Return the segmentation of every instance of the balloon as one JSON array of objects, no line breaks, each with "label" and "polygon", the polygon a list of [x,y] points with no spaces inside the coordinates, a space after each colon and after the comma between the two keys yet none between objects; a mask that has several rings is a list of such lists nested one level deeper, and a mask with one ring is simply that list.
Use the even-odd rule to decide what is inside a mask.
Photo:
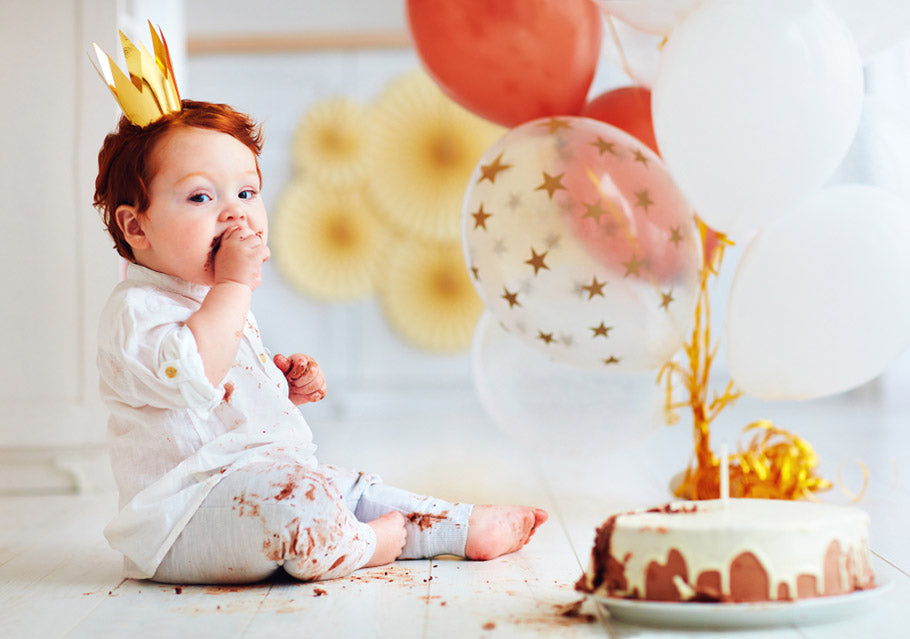
[{"label": "balloon", "polygon": [[910,116],[887,102],[873,96],[867,96],[864,101],[863,110],[858,130],[853,142],[841,164],[830,179],[829,184],[844,183],[862,183],[887,188],[910,203]]},{"label": "balloon", "polygon": [[673,31],[663,51],[659,75],[653,87],[652,106],[656,137],[664,162],[699,215],[710,227],[734,237],[760,227],[824,184],[844,156],[857,129],[863,98],[862,64],[850,34],[840,19],[820,0],[764,0],[760,2],[706,2]]},{"label": "balloon", "polygon": [[601,18],[597,6],[588,0],[407,0],[407,12],[410,30],[417,54],[429,73],[452,99],[476,114],[508,127],[539,117],[578,113],[584,105],[600,54]]},{"label": "balloon", "polygon": [[842,185],[824,188],[805,200],[794,214],[763,229],[746,248],[733,278],[727,308],[726,343],[730,374],[738,386],[749,395],[769,400],[810,399],[849,390],[879,375],[910,343],[910,250],[910,208],[901,198],[879,187],[863,185]]},{"label": "balloon", "polygon": [[657,74],[662,45],[664,37],[643,32],[632,27],[621,20],[615,19],[608,15],[607,33],[604,37],[605,41],[601,55],[607,63],[626,72],[630,79],[640,86],[648,87],[652,86]]},{"label": "balloon", "polygon": [[582,116],[602,121],[615,126],[627,132],[646,144],[654,152],[659,153],[653,131],[653,124],[651,114],[651,91],[645,87],[633,87],[618,88],[604,93],[596,97],[587,104],[581,112]]},{"label": "balloon", "polygon": [[623,374],[588,370],[554,361],[532,349],[501,326],[489,312],[485,312],[477,325],[472,350],[475,389],[487,413],[499,427],[521,445],[534,452],[577,458],[589,455],[603,456],[605,452],[615,453],[644,442],[663,427],[663,391],[656,381],[653,372]]},{"label": "balloon", "polygon": [[641,142],[613,126],[589,118],[567,117],[531,121],[509,131],[483,155],[469,183],[462,211],[462,227],[466,258],[476,287],[487,309],[508,329],[551,358],[579,366],[624,371],[646,370],[660,367],[679,347],[692,321],[697,292],[697,273],[701,260],[691,211],[658,157]]},{"label": "balloon", "polygon": [[700,4],[702,0],[636,0],[632,3],[628,0],[597,0],[606,12],[626,22],[636,28],[644,32],[664,36],[669,33],[695,8]]},{"label": "balloon", "polygon": [[910,4],[905,0],[864,0],[860,2],[853,0],[828,0],[831,7],[839,14],[850,29],[856,41],[860,54],[865,60],[880,52],[910,37]]}]

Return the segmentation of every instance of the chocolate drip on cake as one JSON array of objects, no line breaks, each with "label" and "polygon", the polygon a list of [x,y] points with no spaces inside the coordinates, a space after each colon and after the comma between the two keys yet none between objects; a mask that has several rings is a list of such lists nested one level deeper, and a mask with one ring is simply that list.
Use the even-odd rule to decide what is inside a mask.
[{"label": "chocolate drip on cake", "polygon": [[576,589],[583,592],[592,593],[601,586],[605,584],[609,592],[626,589],[627,583],[624,573],[624,564],[613,557],[610,551],[610,544],[612,535],[617,519],[620,515],[613,515],[596,530],[594,547],[592,551],[594,573],[589,580],[587,575],[582,575],[575,585]]}]

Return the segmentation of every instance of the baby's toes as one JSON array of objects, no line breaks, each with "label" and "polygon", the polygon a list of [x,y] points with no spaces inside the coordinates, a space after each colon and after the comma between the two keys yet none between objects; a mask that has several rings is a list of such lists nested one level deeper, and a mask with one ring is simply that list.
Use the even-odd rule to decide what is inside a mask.
[{"label": "baby's toes", "polygon": [[518,543],[513,550],[517,550],[527,544],[536,529],[536,518],[532,510],[528,509],[521,513],[520,517],[519,528],[516,535]]}]

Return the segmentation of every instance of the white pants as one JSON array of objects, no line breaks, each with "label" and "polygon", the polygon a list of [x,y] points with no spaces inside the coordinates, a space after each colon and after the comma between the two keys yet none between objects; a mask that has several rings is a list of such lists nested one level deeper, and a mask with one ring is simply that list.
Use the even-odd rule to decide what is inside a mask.
[{"label": "white pants", "polygon": [[376,543],[375,532],[365,523],[396,509],[405,514],[407,539],[401,559],[430,557],[443,554],[464,555],[471,504],[454,504],[384,485],[377,476],[325,466],[314,468],[286,463],[257,463],[230,472],[213,488],[166,555],[152,579],[170,583],[249,583],[263,580],[282,568],[293,577],[303,580],[320,580],[346,576],[364,565],[372,556]]}]

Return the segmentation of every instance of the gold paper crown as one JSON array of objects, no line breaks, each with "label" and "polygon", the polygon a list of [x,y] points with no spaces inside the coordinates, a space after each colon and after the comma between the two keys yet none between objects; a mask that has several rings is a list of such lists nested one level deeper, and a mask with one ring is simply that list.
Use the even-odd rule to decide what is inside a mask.
[{"label": "gold paper crown", "polygon": [[162,33],[157,32],[149,20],[149,25],[155,54],[154,58],[140,42],[138,49],[120,30],[120,38],[129,74],[129,78],[119,69],[110,56],[103,52],[97,44],[93,43],[99,65],[96,69],[110,89],[128,120],[137,126],[144,127],[169,113],[181,111],[180,95],[175,80],[170,54]]}]

